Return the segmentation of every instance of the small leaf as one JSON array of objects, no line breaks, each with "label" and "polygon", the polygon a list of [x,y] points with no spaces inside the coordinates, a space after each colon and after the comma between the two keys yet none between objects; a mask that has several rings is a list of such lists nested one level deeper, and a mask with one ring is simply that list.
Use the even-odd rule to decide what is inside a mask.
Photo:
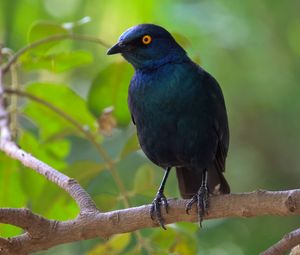
[{"label": "small leaf", "polygon": [[88,106],[91,112],[98,118],[102,112],[105,108],[113,106],[114,108],[114,114],[119,124],[124,125],[128,124],[130,120],[130,116],[127,104],[128,90],[129,83],[131,78],[133,74],[132,69],[129,64],[123,62],[111,64],[103,70],[101,70],[93,82],[89,92],[88,99]]},{"label": "small leaf", "polygon": [[29,42],[33,42],[42,39],[51,35],[60,34],[68,34],[68,31],[61,25],[57,23],[46,21],[36,21],[31,27],[29,31],[28,38]]},{"label": "small leaf", "polygon": [[47,83],[33,83],[26,87],[26,91],[34,95],[57,108],[66,115],[62,116],[45,106],[30,100],[25,107],[24,112],[33,122],[37,124],[40,129],[40,134],[42,139],[46,140],[59,133],[66,135],[71,134],[82,134],[76,126],[69,121],[65,116],[67,116],[71,118],[81,125],[81,127],[86,128],[92,132],[96,130],[96,120],[87,109],[85,101],[71,89],[63,85]]},{"label": "small leaf", "polygon": [[137,135],[135,132],[128,140],[125,145],[120,155],[120,159],[124,159],[125,157],[131,153],[136,151],[140,149],[140,147]]},{"label": "small leaf", "polygon": [[101,254],[110,255],[115,255],[119,254],[127,247],[130,242],[131,238],[131,234],[129,233],[125,233],[127,234],[122,234],[113,236],[109,241],[102,243],[93,248],[92,250],[87,253],[87,255],[97,255]]},{"label": "small leaf", "polygon": [[[32,43],[50,36],[58,35],[67,34],[69,33],[67,29],[63,28],[64,27],[60,24],[56,23],[47,21],[38,21],[33,24],[30,29],[28,35],[28,40],[31,44]],[[56,41],[49,41],[31,49],[30,50],[28,54],[43,55],[47,53],[47,51],[57,45],[66,44],[66,42],[63,43],[63,42],[59,40],[54,40]]]}]

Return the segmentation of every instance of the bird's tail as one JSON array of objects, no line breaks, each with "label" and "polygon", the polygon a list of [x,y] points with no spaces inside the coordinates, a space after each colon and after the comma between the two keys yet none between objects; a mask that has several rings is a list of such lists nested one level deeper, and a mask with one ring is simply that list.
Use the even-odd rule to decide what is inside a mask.
[{"label": "bird's tail", "polygon": [[[199,189],[201,185],[202,181],[202,172],[195,168],[181,167],[177,167],[176,170],[177,177],[179,188],[182,198],[191,198]],[[208,188],[210,193],[215,194],[220,194],[218,193],[225,194],[230,193],[230,187],[222,173],[219,172],[216,167],[212,167],[207,169],[208,173]]]}]

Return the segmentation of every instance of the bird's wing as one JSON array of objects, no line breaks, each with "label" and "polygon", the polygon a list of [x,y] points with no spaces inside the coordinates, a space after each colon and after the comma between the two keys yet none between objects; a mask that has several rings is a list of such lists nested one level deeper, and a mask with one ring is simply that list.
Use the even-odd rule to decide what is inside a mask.
[{"label": "bird's wing", "polygon": [[133,115],[131,113],[131,118],[134,125],[136,125]]},{"label": "bird's wing", "polygon": [[204,71],[204,79],[210,90],[215,100],[212,106],[212,110],[215,115],[215,121],[214,126],[218,139],[218,143],[215,161],[216,166],[217,170],[221,173],[225,171],[225,163],[227,155],[229,144],[229,133],[227,116],[225,104],[223,95],[220,87],[218,83],[211,75]]}]

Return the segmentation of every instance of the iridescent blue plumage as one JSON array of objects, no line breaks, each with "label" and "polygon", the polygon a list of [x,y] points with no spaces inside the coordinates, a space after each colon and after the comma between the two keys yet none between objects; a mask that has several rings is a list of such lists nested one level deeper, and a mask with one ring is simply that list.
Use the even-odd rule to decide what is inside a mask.
[{"label": "iridescent blue plumage", "polygon": [[[153,204],[152,212],[163,227],[160,209],[162,203],[167,209],[167,201],[163,194],[164,183],[171,167],[176,167],[178,181],[181,194],[184,198],[193,198],[187,207],[187,212],[193,203],[197,202],[200,218],[200,222],[207,207],[208,192],[207,187],[210,193],[229,193],[230,189],[222,173],[225,171],[225,160],[227,155],[229,140],[229,135],[226,110],[222,93],[217,81],[209,74],[189,59],[184,50],[178,45],[169,32],[161,27],[150,24],[142,24],[129,29],[122,34],[117,44],[109,50],[108,54],[121,53],[125,59],[135,67],[135,73],[130,83],[128,100],[133,122],[135,123],[140,144],[147,157],[156,164],[168,170]],[[143,43],[143,36],[151,36],[151,42]]]}]

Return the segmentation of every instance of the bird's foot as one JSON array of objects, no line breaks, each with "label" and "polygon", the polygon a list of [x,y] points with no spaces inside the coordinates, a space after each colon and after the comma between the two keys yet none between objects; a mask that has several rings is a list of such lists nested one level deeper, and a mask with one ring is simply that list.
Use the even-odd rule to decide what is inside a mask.
[{"label": "bird's foot", "polygon": [[202,223],[204,215],[208,213],[207,212],[209,205],[208,200],[209,196],[209,192],[207,186],[203,185],[202,184],[200,188],[198,191],[191,199],[186,206],[186,213],[189,214],[189,212],[191,209],[193,204],[197,202],[197,205],[198,215],[200,227],[202,227]]},{"label": "bird's foot", "polygon": [[162,228],[166,230],[166,228],[164,224],[164,219],[162,218],[161,211],[161,207],[163,206],[167,214],[168,212],[168,203],[166,198],[164,194],[162,194],[164,193],[159,191],[153,201],[152,204],[150,212],[150,215],[153,221],[154,220],[156,219],[159,224]]}]

